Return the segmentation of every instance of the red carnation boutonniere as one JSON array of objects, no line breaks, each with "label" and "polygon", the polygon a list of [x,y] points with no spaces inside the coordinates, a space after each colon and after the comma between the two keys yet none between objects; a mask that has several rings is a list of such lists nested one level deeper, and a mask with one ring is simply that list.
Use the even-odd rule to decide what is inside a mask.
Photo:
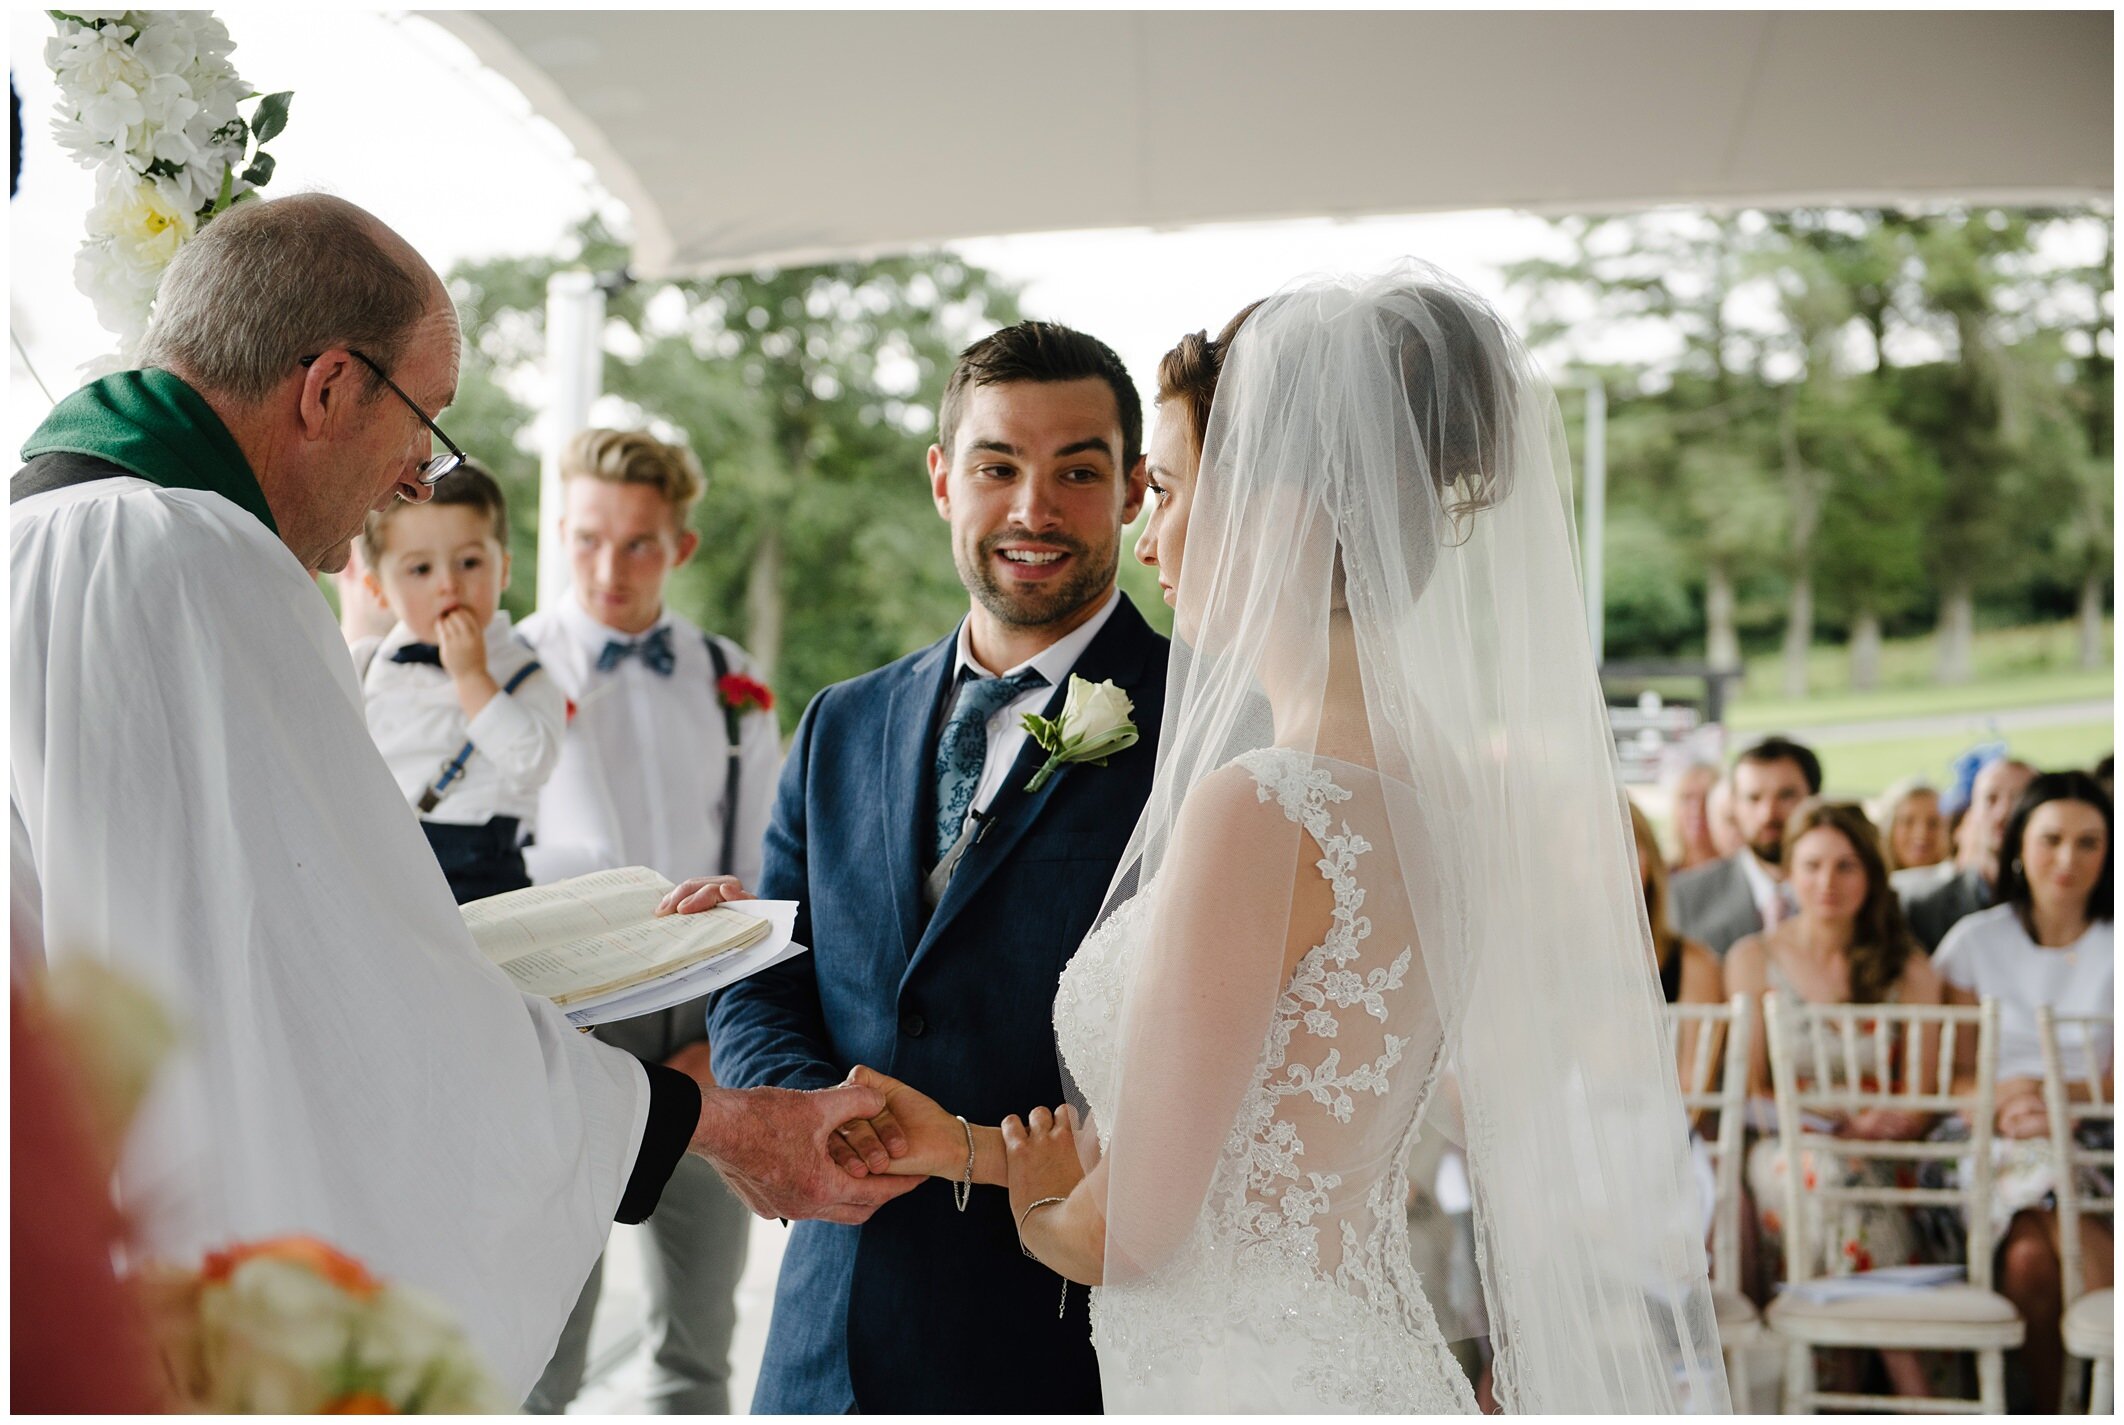
[{"label": "red carnation boutonniere", "polygon": [[765,684],[743,674],[731,673],[720,678],[717,686],[721,700],[726,708],[739,713],[752,710],[771,711],[774,705],[774,694]]}]

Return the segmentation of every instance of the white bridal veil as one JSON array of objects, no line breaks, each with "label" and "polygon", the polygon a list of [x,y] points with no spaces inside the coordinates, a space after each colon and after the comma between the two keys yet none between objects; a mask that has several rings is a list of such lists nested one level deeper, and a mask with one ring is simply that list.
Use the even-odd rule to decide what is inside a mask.
[{"label": "white bridal veil", "polygon": [[[1144,943],[1121,979],[1119,1030],[1106,1061],[1073,1065],[1072,1094],[1104,1140],[1108,1283],[1151,1277],[1196,1249],[1208,1202],[1240,1239],[1300,1248],[1317,1272],[1368,1299],[1407,1268],[1370,1260],[1411,1133],[1458,1087],[1499,1400],[1514,1411],[1723,1411],[1727,1401],[1676,1076],[1667,1052],[1632,839],[1579,595],[1565,440],[1553,393],[1521,343],[1485,302],[1440,270],[1410,262],[1379,278],[1308,281],[1262,303],[1230,344],[1212,410],[1186,537],[1156,782],[1101,920],[1143,891]],[[1302,783],[1327,799],[1294,821],[1276,804]],[[1301,771],[1280,793],[1257,780],[1264,758]],[[1273,1107],[1253,1087],[1264,1072],[1278,1091]]]}]

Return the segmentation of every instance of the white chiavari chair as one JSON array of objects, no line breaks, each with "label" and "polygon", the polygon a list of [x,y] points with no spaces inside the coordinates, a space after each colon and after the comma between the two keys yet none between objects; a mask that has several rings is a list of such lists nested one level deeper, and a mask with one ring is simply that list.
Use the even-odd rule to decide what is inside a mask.
[{"label": "white chiavari chair", "polygon": [[1693,1122],[1715,1114],[1716,1130],[1707,1141],[1713,1163],[1714,1195],[1712,1219],[1711,1274],[1717,1326],[1726,1363],[1731,1396],[1736,1412],[1748,1412],[1751,1393],[1747,1352],[1766,1337],[1757,1307],[1740,1289],[1743,1141],[1749,1055],[1750,1020],[1746,995],[1737,993],[1724,1003],[1668,1005],[1671,1053],[1685,1071],[1681,1097]]},{"label": "white chiavari chair", "polygon": [[[2025,1328],[2011,1302],[1993,1289],[1993,1232],[1990,1220],[1997,1005],[1811,1004],[1773,993],[1764,1000],[1780,1141],[1786,1154],[1784,1225],[1786,1285],[1766,1312],[1767,1325],[1785,1344],[1785,1413],[1862,1409],[1918,1413],[2004,1413],[2004,1352],[2021,1344]],[[1801,1164],[1810,1152],[1821,1163],[1850,1159],[1914,1163],[1965,1160],[1973,1166],[1952,1189],[1845,1183],[1834,1173],[1822,1172],[1809,1190],[1826,1225],[1842,1203],[1962,1207],[1968,1220],[1966,1280],[1910,1290],[1820,1301],[1791,1288],[1822,1275],[1823,1244],[1816,1240],[1817,1214],[1803,1209]],[[1817,1348],[1908,1349],[1975,1353],[1979,1380],[1979,1399],[1919,1398],[1819,1391],[1815,1387],[1812,1352]],[[1805,1128],[1808,1114],[1853,1114],[1870,1109],[1962,1115],[1972,1127],[1968,1142],[1861,1140]],[[1974,1087],[1957,1094],[1953,1074],[1958,1034],[1976,1035],[1978,1070]],[[1804,1045],[1815,1076],[1803,1086],[1798,1069]]]},{"label": "white chiavari chair", "polygon": [[[2044,1090],[2055,1167],[2064,1310],[2062,1332],[2068,1359],[2065,1401],[2076,1400],[2080,1361],[2092,1362],[2087,1413],[2107,1415],[2113,1412],[2113,1288],[2087,1291],[2080,1233],[2081,1218],[2099,1215],[2114,1221],[2114,1105],[2105,1080],[2109,1067],[2104,1049],[2113,1044],[2114,1015],[2059,1015],[2046,1005],[2037,1008],[2037,1024],[2045,1070]],[[2088,1122],[2111,1125],[2111,1147],[2082,1146],[2077,1131]],[[2106,1193],[2095,1186],[2098,1180],[2109,1183]],[[2083,1177],[2081,1169],[2099,1169]]]}]

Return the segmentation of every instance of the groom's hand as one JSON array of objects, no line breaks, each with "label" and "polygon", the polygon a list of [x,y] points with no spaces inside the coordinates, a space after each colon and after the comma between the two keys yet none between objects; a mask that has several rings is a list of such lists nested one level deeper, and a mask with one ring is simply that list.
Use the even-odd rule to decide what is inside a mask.
[{"label": "groom's hand", "polygon": [[920,1178],[857,1174],[838,1165],[827,1149],[838,1128],[852,1119],[870,1118],[885,1110],[884,1096],[872,1087],[845,1085],[810,1093],[766,1087],[743,1090],[704,1087],[701,1117],[689,1149],[709,1160],[748,1208],[761,1217],[810,1218],[855,1225],[866,1221],[878,1207],[919,1185]]}]

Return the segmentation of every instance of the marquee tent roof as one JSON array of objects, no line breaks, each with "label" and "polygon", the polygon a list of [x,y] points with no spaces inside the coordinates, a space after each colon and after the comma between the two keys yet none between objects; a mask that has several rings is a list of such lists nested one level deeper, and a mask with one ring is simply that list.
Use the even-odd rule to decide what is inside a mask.
[{"label": "marquee tent roof", "polygon": [[655,276],[897,251],[950,239],[1002,233],[1505,207],[1581,211],[1660,205],[1969,199],[2027,202],[2105,198],[2112,192],[2112,16],[2105,12],[1159,13],[430,11],[560,128],[635,218],[639,271]]}]

